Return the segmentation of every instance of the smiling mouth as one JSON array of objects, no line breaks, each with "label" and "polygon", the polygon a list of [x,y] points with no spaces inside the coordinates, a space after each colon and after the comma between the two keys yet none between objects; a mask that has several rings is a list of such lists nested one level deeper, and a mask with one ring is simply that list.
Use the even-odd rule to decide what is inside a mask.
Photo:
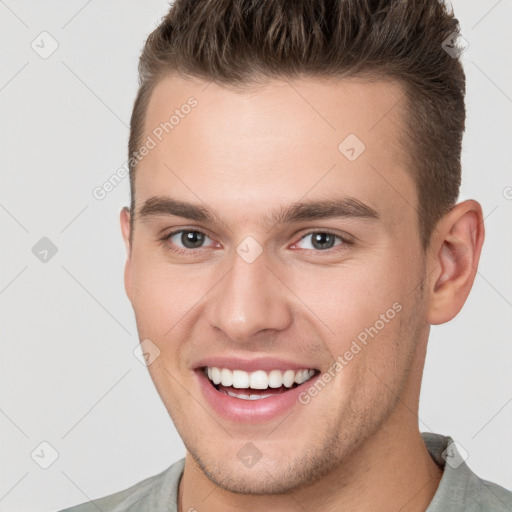
[{"label": "smiling mouth", "polygon": [[249,372],[242,370],[213,367],[203,367],[202,370],[214,388],[219,392],[232,397],[244,400],[259,400],[275,396],[284,393],[301,385],[307,382],[320,372],[316,369],[282,370],[277,369],[268,371],[260,370]]}]

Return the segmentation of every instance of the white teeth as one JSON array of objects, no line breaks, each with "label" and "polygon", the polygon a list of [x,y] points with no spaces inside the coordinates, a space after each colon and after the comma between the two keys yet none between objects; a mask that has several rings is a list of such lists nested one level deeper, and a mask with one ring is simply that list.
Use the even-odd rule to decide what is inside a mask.
[{"label": "white teeth", "polygon": [[234,370],[232,373],[232,386],[235,388],[248,388],[249,386],[249,375],[247,372],[240,370]]},{"label": "white teeth", "polygon": [[310,379],[314,374],[314,370],[305,369],[303,370],[299,370],[295,375],[295,380],[294,378],[295,383],[300,384]]},{"label": "white teeth", "polygon": [[233,382],[233,375],[231,371],[227,369],[222,369],[220,373],[221,373],[221,384],[224,386],[231,386]]},{"label": "white teeth", "polygon": [[293,385],[295,378],[295,371],[293,370],[286,370],[284,373],[283,378],[283,382],[284,386],[289,388]]},{"label": "white teeth", "polygon": [[257,371],[253,372],[249,375],[249,387],[253,389],[267,389],[269,385],[269,378],[266,372],[262,370]]},{"label": "white teeth", "polygon": [[220,369],[216,367],[212,367],[211,370],[211,379],[214,383],[215,384],[219,384],[221,381],[221,373]]},{"label": "white teeth", "polygon": [[[284,386],[290,389],[295,383],[299,385],[310,379],[316,372],[311,369],[294,370],[290,369],[285,371],[277,370],[271,370],[269,373],[263,370],[259,370],[252,372],[248,372],[241,370],[231,370],[226,368],[212,367],[208,367],[206,372],[210,380],[216,385],[221,383],[224,386],[232,386],[233,388],[244,389],[248,388],[261,390],[269,388],[277,388]],[[242,395],[235,395],[239,398],[256,400],[270,395]],[[230,396],[236,396],[229,391]]]},{"label": "white teeth", "polygon": [[249,395],[249,396],[242,394],[237,394],[231,391],[226,392],[229,396],[246,400],[257,400],[267,398],[272,396],[274,396],[270,394],[258,395]]},{"label": "white teeth", "polygon": [[269,372],[269,387],[272,388],[278,388],[282,386],[282,375],[280,370],[273,370]]}]

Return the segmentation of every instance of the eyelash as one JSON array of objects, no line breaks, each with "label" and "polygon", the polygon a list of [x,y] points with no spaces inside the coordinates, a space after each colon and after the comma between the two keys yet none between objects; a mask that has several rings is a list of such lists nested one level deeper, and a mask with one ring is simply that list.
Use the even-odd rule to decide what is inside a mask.
[{"label": "eyelash", "polygon": [[[351,246],[354,242],[334,232],[327,229],[320,230],[314,230],[306,233],[300,237],[299,241],[302,241],[305,237],[319,233],[331,235],[339,239],[342,243],[328,249],[323,250],[307,249],[307,251],[319,254],[331,253],[341,246]],[[182,229],[171,232],[160,239],[161,242],[168,242],[174,235],[185,232],[199,233],[204,235],[209,238],[210,238],[207,234],[202,231],[193,229]],[[193,249],[184,249],[177,247],[173,243],[173,247],[169,250],[178,254],[193,254],[197,251],[204,249],[204,247]]]}]

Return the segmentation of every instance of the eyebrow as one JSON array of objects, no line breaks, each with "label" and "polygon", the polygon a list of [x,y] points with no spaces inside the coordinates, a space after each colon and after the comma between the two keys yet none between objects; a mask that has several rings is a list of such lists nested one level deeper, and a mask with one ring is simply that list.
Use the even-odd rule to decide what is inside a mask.
[{"label": "eyebrow", "polygon": [[[264,223],[271,226],[296,222],[334,218],[355,218],[376,220],[380,218],[376,210],[354,198],[348,197],[294,203],[288,206],[282,206],[275,209],[271,214],[264,217]],[[199,205],[178,200],[165,196],[156,196],[146,200],[140,209],[138,216],[142,220],[157,216],[176,216],[199,222],[213,223],[217,220],[221,219],[220,215],[206,207]]]}]

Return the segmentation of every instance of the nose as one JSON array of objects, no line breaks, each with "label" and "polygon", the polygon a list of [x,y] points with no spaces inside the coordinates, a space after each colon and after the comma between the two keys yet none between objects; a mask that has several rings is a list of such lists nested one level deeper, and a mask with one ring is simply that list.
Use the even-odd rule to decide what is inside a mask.
[{"label": "nose", "polygon": [[215,288],[215,293],[211,297],[209,313],[209,324],[213,327],[222,331],[227,338],[237,343],[247,344],[262,337],[257,335],[265,331],[271,332],[284,330],[291,324],[292,318],[291,303],[286,295],[290,292],[277,275],[278,269],[270,269],[268,259],[264,251],[256,260],[250,263],[246,261],[236,253],[233,254],[233,263],[231,269]]}]

